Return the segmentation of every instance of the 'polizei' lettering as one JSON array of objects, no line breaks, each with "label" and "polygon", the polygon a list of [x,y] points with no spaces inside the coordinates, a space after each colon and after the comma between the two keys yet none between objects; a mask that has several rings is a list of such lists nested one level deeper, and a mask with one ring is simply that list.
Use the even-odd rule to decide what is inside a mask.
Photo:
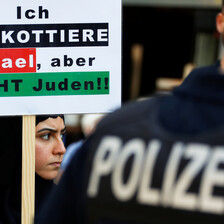
[{"label": "'polizei' lettering", "polygon": [[[224,213],[224,200],[223,196],[213,194],[215,187],[224,187],[224,171],[219,165],[224,163],[224,147],[219,146],[213,147],[205,144],[193,143],[185,144],[181,142],[174,143],[167,158],[165,169],[163,171],[164,174],[161,187],[156,188],[152,186],[152,180],[159,153],[161,152],[162,144],[159,140],[153,139],[146,144],[145,141],[139,138],[132,139],[125,143],[118,137],[114,136],[108,136],[103,138],[95,154],[93,161],[93,165],[87,190],[88,197],[97,197],[100,188],[101,178],[110,176],[111,186],[112,193],[117,200],[124,201],[132,200],[135,196],[138,203],[148,205],[157,205],[173,207],[178,209],[191,210],[195,210],[203,212],[218,214]],[[128,159],[132,156],[133,158],[130,173],[124,184],[124,172]],[[198,188],[195,192],[190,192],[189,189],[194,180],[200,174],[201,179]],[[188,161],[184,167],[180,168],[180,164],[182,160]]]}]

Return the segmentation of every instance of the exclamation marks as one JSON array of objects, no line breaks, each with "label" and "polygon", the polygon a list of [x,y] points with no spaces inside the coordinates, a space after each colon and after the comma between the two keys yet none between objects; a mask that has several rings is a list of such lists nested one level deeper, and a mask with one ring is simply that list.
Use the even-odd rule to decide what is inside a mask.
[{"label": "exclamation marks", "polygon": [[101,78],[97,78],[98,88],[96,89],[100,90],[101,88]]},{"label": "exclamation marks", "polygon": [[109,86],[108,88],[108,83],[109,79],[107,78],[105,78],[105,90],[108,90]]},{"label": "exclamation marks", "polygon": [[[104,86],[105,90],[108,90],[109,88],[108,83],[109,85],[109,79],[108,78],[104,78],[104,80],[105,88]],[[97,89],[100,90],[101,90],[101,78],[97,78],[97,82],[98,86]]]}]

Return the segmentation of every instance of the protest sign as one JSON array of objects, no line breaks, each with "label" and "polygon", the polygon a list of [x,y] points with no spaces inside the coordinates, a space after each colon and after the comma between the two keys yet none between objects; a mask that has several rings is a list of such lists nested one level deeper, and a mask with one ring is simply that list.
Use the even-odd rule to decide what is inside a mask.
[{"label": "protest sign", "polygon": [[5,106],[1,108],[0,115],[18,115],[70,113],[87,113],[108,112],[120,106],[121,102],[121,0],[116,0],[112,1],[98,0],[94,1],[70,0],[47,2],[43,0],[23,0],[19,1],[11,0],[7,0],[0,9],[0,104]]}]

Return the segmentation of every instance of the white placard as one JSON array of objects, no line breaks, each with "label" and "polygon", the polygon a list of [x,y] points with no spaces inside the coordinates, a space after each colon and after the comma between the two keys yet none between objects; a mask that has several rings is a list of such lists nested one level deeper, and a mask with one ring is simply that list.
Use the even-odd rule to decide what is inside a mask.
[{"label": "white placard", "polygon": [[61,113],[65,114],[76,113],[94,113],[109,112],[121,106],[121,0],[57,0],[53,1],[39,0],[7,0],[0,8],[0,104],[5,106],[0,108],[0,115],[56,114]]}]

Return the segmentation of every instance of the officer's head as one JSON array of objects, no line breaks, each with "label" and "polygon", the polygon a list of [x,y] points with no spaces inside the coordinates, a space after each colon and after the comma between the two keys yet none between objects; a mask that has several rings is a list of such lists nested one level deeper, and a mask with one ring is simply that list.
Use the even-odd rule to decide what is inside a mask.
[{"label": "officer's head", "polygon": [[[224,0],[222,0],[222,8],[221,12],[217,14],[216,19],[216,28],[218,32],[220,35],[221,41],[222,39],[222,43],[224,46]],[[221,63],[221,67],[224,72],[224,58],[222,58]]]}]

